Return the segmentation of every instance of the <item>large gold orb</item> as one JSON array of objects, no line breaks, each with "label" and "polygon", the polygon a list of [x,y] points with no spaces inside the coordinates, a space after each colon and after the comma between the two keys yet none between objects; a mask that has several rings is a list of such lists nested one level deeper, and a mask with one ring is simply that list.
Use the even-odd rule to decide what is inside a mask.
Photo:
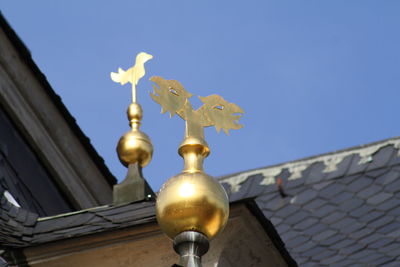
[{"label": "large gold orb", "polygon": [[145,166],[151,161],[153,152],[153,147],[151,142],[148,136],[144,133],[139,130],[131,130],[122,136],[119,141],[117,146],[117,150],[118,156],[121,162],[124,166],[128,166],[130,164],[139,163],[141,167]]},{"label": "large gold orb", "polygon": [[158,222],[162,230],[172,239],[181,232],[188,231],[195,231],[205,234],[210,241],[214,237],[223,229],[227,222],[229,214],[229,203],[227,195],[223,187],[213,178],[202,172],[196,172],[192,173],[184,172],[169,179],[162,187],[157,198],[156,207],[156,214]]}]

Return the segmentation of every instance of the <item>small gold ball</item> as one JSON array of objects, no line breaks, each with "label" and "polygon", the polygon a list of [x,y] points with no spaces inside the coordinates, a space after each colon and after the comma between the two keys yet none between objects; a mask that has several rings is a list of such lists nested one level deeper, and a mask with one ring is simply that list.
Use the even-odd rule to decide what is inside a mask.
[{"label": "small gold ball", "polygon": [[138,162],[142,168],[147,165],[151,161],[153,152],[153,147],[151,142],[148,136],[144,133],[139,130],[131,130],[123,135],[120,139],[117,146],[117,150],[118,156],[121,162],[124,166],[128,166],[129,164],[133,164]]},{"label": "small gold ball", "polygon": [[229,204],[227,195],[223,187],[214,179],[203,172],[187,173],[184,172],[168,180],[161,189],[157,198],[156,207],[156,214],[158,222],[162,230],[172,239],[181,232],[188,231],[196,231],[202,233],[207,236],[209,240],[216,236],[225,226],[227,222],[229,214]]},{"label": "small gold ball", "polygon": [[128,108],[127,112],[128,120],[131,121],[135,120],[140,121],[142,120],[143,115],[143,111],[140,105],[136,103],[131,103]]}]

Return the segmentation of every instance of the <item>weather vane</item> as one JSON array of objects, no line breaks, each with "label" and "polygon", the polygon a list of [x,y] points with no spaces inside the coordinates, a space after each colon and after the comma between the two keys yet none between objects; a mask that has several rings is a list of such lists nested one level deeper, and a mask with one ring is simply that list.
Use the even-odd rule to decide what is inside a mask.
[{"label": "weather vane", "polygon": [[205,97],[199,97],[203,104],[199,109],[194,110],[189,100],[192,95],[191,93],[187,92],[180,82],[175,80],[165,80],[163,77],[155,76],[150,79],[159,86],[153,85],[154,93],[151,93],[151,96],[155,102],[161,105],[162,109],[162,113],[170,112],[170,118],[177,114],[186,121],[186,131],[185,138],[190,136],[204,138],[203,127],[214,126],[218,133],[222,128],[227,135],[230,129],[238,129],[242,128],[242,125],[237,123],[241,116],[244,112],[240,107],[235,104],[228,102],[218,95],[212,95]]},{"label": "weather vane", "polygon": [[153,56],[144,52],[140,52],[136,57],[136,61],[134,66],[125,71],[123,69],[119,68],[118,69],[118,73],[111,72],[111,78],[114,82],[119,83],[122,85],[124,85],[129,82],[132,84],[132,103],[136,103],[137,101],[136,87],[138,83],[138,82],[145,74],[145,72],[144,63],[153,58]]},{"label": "weather vane", "polygon": [[131,130],[124,134],[120,139],[117,146],[117,154],[122,164],[128,168],[128,173],[124,181],[119,184],[114,186],[114,204],[119,204],[123,203],[143,200],[143,199],[155,196],[145,180],[136,174],[152,160],[153,148],[150,138],[139,129],[143,115],[143,111],[140,105],[137,101],[136,87],[139,81],[145,74],[144,63],[153,58],[153,56],[144,52],[140,52],[136,57],[136,62],[134,66],[125,71],[119,67],[117,73],[111,72],[111,78],[113,81],[124,85],[128,82],[132,84],[132,102],[129,106],[127,112],[129,123]]},{"label": "weather vane", "polygon": [[218,133],[221,129],[228,135],[230,129],[239,129],[243,126],[237,123],[244,112],[238,105],[228,102],[218,95],[212,95],[200,98],[203,104],[200,108],[194,110],[189,100],[192,95],[176,80],[167,80],[156,76],[149,79],[154,82],[153,86],[154,92],[150,94],[154,101],[161,105],[163,113],[169,112],[171,117],[177,114],[186,121],[185,137],[177,152],[184,158],[184,168],[181,173],[169,179],[162,187],[158,195],[156,205],[156,213],[158,222],[161,228],[174,242],[174,249],[181,257],[180,265],[194,267],[201,266],[201,256],[205,254],[209,247],[209,241],[217,235],[226,225],[229,215],[229,203],[227,195],[223,187],[213,178],[203,171],[203,161],[211,152],[204,138],[204,127],[215,126]]}]

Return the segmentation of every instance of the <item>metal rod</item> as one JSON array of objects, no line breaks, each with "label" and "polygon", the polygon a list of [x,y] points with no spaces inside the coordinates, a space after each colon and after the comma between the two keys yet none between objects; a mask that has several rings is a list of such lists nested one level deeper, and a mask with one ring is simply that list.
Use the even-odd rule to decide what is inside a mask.
[{"label": "metal rod", "polygon": [[174,249],[180,256],[180,261],[179,265],[186,267],[202,267],[201,261],[201,257],[208,251],[209,247],[209,241],[205,235],[198,232],[192,231],[185,231],[176,236],[173,243]]}]

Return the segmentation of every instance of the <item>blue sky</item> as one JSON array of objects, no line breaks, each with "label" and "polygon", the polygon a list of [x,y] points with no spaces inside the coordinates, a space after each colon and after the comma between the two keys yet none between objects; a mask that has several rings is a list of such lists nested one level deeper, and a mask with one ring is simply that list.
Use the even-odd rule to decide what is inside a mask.
[{"label": "blue sky", "polygon": [[[119,67],[126,68],[133,65],[135,56],[139,51],[146,51],[155,57],[146,64],[147,75],[140,81],[138,88],[139,100],[145,111],[142,128],[152,139],[155,149],[153,160],[144,170],[144,174],[155,191],[170,177],[180,172],[183,163],[176,151],[184,133],[184,122],[178,118],[160,114],[160,106],[152,101],[149,95],[151,83],[148,79],[154,75],[180,80],[187,90],[195,95],[205,96],[215,93],[242,107],[245,113],[241,121],[246,127],[227,136],[222,132],[218,135],[213,127],[206,130],[206,138],[211,148],[211,155],[205,162],[205,169],[210,175],[217,176],[288,161],[400,135],[399,111],[400,87],[400,0],[370,1],[365,0],[305,1],[182,1],[12,1],[0,0],[0,10],[31,51],[33,58],[79,124],[115,176],[121,181],[127,171],[118,161],[115,150],[119,137],[129,129],[125,113],[130,100],[130,86],[123,87],[111,81],[109,73]],[[200,101],[193,99],[199,107]]]}]

